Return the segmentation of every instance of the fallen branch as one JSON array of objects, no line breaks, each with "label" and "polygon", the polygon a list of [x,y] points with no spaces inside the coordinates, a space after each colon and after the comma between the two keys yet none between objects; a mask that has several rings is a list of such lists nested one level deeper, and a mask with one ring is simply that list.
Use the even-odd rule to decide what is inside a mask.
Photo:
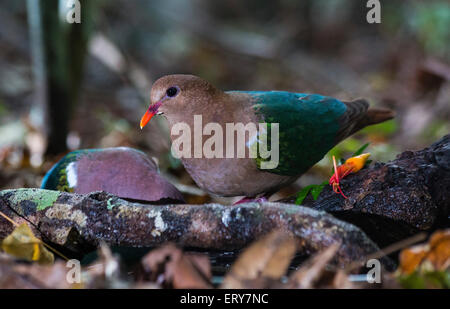
[{"label": "fallen branch", "polygon": [[[154,247],[169,241],[175,242],[185,247],[193,247],[224,250],[240,249],[274,229],[281,229],[296,237],[301,253],[309,254],[322,250],[335,243],[341,243],[334,262],[342,266],[379,250],[377,246],[357,227],[339,220],[326,213],[299,206],[279,203],[267,203],[261,204],[251,203],[234,206],[225,206],[216,204],[194,205],[149,205],[133,203],[103,192],[98,192],[87,195],[82,195],[38,189],[18,189],[0,191],[0,210],[18,222],[26,220],[32,224],[36,235],[41,235],[43,240],[59,245],[73,254],[81,255],[90,251],[102,241],[113,246],[140,247]],[[0,238],[4,237],[12,231],[12,226],[7,220],[0,221]]]}]

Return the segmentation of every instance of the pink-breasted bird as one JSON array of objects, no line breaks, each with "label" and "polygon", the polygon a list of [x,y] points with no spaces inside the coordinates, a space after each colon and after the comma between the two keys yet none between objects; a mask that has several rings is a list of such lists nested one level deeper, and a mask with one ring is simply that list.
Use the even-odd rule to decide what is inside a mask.
[{"label": "pink-breasted bird", "polygon": [[[192,133],[195,129],[194,115],[201,115],[203,124],[216,123],[226,132],[226,123],[240,123],[244,124],[279,123],[279,161],[277,167],[270,169],[262,169],[262,162],[268,159],[259,156],[255,158],[219,157],[181,158],[182,163],[198,186],[209,193],[221,196],[245,196],[251,198],[268,195],[293,182],[323,157],[335,145],[350,135],[367,126],[393,118],[393,112],[385,109],[369,109],[369,104],[361,99],[350,102],[344,102],[327,96],[279,91],[222,91],[203,79],[192,75],[168,75],[157,80],[153,85],[151,91],[151,105],[141,119],[140,125],[142,129],[154,115],[160,113],[167,119],[171,130],[179,123],[186,123],[190,128]],[[179,134],[171,134],[172,143],[178,138]],[[210,136],[201,136],[201,146]],[[228,146],[224,137],[223,150]],[[248,136],[245,141],[248,146],[251,140]],[[190,146],[194,148],[194,135]],[[256,141],[260,142],[260,134]],[[266,136],[271,136],[268,131]]]}]

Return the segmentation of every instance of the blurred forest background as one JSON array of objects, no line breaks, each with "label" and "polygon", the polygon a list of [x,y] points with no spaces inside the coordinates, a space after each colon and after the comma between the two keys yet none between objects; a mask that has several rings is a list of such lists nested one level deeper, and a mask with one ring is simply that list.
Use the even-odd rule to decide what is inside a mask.
[{"label": "blurred forest background", "polygon": [[406,149],[420,149],[450,132],[450,4],[449,0],[411,1],[391,0],[381,2],[381,24],[369,24],[366,20],[368,9],[365,0],[247,0],[211,1],[151,0],[81,1],[81,24],[70,24],[65,21],[64,9],[66,0],[2,0],[0,7],[0,188],[39,187],[44,174],[64,154],[74,149],[128,146],[140,149],[158,159],[162,173],[185,193],[189,203],[201,203],[212,199],[199,191],[179,162],[171,157],[167,126],[163,117],[157,117],[143,130],[139,130],[139,120],[149,105],[149,93],[152,82],[161,76],[174,73],[186,73],[198,75],[225,90],[283,90],[324,94],[344,100],[365,97],[375,106],[393,108],[397,114],[396,119],[364,130],[341,143],[306,175],[274,198],[296,193],[302,186],[327,180],[331,173],[331,154],[346,158],[367,142],[374,161],[387,161]]}]

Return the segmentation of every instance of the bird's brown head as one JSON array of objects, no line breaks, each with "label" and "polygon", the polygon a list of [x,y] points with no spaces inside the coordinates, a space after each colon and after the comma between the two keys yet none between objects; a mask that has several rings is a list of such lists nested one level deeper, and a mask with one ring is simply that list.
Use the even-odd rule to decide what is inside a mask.
[{"label": "bird's brown head", "polygon": [[194,75],[185,75],[179,74],[177,75],[169,75],[159,78],[153,85],[151,91],[151,103],[148,109],[141,119],[140,124],[141,129],[146,125],[155,114],[168,114],[176,112],[183,113],[196,106],[207,105],[211,98],[219,93],[219,90],[208,82]]}]

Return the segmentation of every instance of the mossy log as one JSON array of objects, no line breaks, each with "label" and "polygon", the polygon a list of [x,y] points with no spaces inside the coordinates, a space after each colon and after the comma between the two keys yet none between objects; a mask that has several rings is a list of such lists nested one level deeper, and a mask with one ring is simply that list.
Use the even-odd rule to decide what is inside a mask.
[{"label": "mossy log", "polygon": [[[274,229],[281,229],[297,237],[301,253],[309,254],[322,250],[334,243],[342,243],[334,262],[341,265],[360,259],[380,249],[357,227],[339,220],[326,213],[299,206],[279,203],[251,203],[234,206],[227,206],[216,204],[194,205],[152,205],[130,202],[104,192],[98,192],[86,195],[82,195],[39,189],[18,189],[0,191],[0,210],[17,222],[27,220],[33,227],[37,235],[41,235],[43,240],[58,245],[76,255],[87,253],[103,241],[112,246],[139,247],[153,247],[169,241],[175,242],[182,246],[223,250],[241,249],[257,238],[261,237]],[[13,227],[7,220],[0,220],[0,239],[12,231]]]}]

